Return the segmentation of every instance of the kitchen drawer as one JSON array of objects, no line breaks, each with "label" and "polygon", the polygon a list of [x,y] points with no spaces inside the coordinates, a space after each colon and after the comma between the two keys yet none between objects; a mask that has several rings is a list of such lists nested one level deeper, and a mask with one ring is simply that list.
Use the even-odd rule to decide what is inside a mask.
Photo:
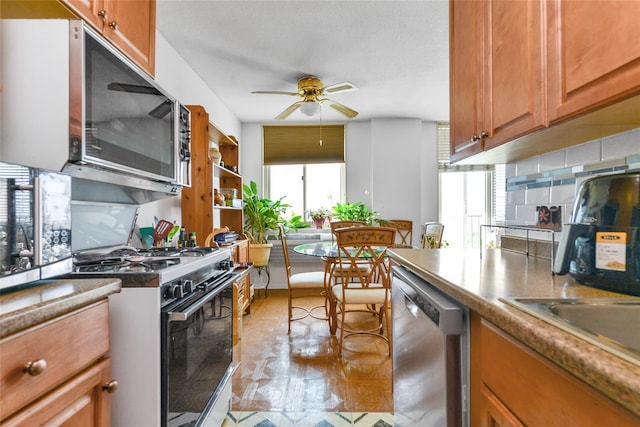
[{"label": "kitchen drawer", "polygon": [[[2,420],[38,397],[46,393],[92,364],[109,351],[108,301],[106,300],[65,315],[7,337],[0,341],[2,352],[2,362],[0,366],[0,390],[2,402],[0,406],[0,420]],[[25,367],[29,362],[44,361],[47,365],[41,372],[27,373]]]}]

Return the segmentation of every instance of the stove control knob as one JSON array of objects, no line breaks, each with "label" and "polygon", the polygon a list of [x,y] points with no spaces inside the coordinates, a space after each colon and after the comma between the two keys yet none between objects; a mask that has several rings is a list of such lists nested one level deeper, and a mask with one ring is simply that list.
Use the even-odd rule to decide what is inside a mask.
[{"label": "stove control knob", "polygon": [[184,289],[182,285],[178,284],[173,287],[173,297],[177,299],[183,298],[184,296]]},{"label": "stove control knob", "polygon": [[194,290],[193,285],[193,281],[191,280],[185,280],[183,286],[185,294],[188,294],[193,292]]}]

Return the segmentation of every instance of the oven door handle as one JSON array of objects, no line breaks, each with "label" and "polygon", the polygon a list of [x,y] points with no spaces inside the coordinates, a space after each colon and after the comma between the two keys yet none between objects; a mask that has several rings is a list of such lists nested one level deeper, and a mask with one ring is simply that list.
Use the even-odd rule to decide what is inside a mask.
[{"label": "oven door handle", "polygon": [[169,321],[186,321],[192,315],[197,312],[208,302],[214,297],[223,291],[231,283],[235,280],[235,278],[231,278],[215,288],[200,298],[193,304],[189,306],[185,309],[180,311],[171,311],[167,312],[168,317]]}]

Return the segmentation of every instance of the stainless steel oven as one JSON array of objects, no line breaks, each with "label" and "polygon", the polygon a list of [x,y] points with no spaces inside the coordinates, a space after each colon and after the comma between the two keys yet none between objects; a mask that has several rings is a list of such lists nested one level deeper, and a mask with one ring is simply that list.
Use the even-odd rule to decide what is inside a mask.
[{"label": "stainless steel oven", "polygon": [[202,425],[206,419],[209,426],[221,424],[229,408],[229,399],[222,397],[229,388],[232,370],[233,290],[234,276],[224,276],[220,279],[212,279],[198,285],[195,290],[190,288],[195,284],[183,283],[181,287],[170,286],[168,292],[192,292],[192,297],[164,307],[162,313],[162,426]]},{"label": "stainless steel oven", "polygon": [[[230,250],[206,247],[133,249],[127,245],[91,251],[87,250],[74,256],[74,277],[116,277],[122,280],[122,292],[110,296],[110,334],[112,365],[112,374],[119,379],[120,387],[111,400],[112,425],[120,427],[194,425],[220,425],[230,406],[231,392],[233,321],[233,283],[241,280],[251,269],[233,267]],[[123,223],[125,215],[121,213],[115,216]]]}]

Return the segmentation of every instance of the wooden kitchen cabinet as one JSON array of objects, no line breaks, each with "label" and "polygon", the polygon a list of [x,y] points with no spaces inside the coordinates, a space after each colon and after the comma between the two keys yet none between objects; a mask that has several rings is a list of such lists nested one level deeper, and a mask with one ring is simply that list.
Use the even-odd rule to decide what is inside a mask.
[{"label": "wooden kitchen cabinet", "polygon": [[[235,139],[226,135],[209,120],[209,115],[202,106],[187,106],[191,112],[191,150],[192,186],[183,188],[181,205],[182,213],[182,224],[187,227],[187,232],[196,231],[198,245],[203,246],[206,238],[214,229],[226,226],[232,231],[242,235],[244,221],[242,205],[242,177],[239,173],[239,144]],[[213,195],[214,189],[220,190],[222,188],[231,188],[236,189],[237,199],[234,206],[215,206]],[[209,146],[214,146],[221,152],[224,165],[230,167],[235,167],[236,172],[217,164],[213,164],[209,156]]]},{"label": "wooden kitchen cabinet", "polygon": [[82,18],[111,42],[134,62],[152,77],[154,77],[155,69],[155,42],[156,20],[156,0],[61,0],[65,5]]},{"label": "wooden kitchen cabinet", "polygon": [[530,0],[521,2],[505,1],[451,1],[451,157],[454,161],[502,144],[515,138],[543,127],[546,119],[544,99],[544,66],[542,44],[545,27],[542,20],[544,2]]},{"label": "wooden kitchen cabinet", "polygon": [[518,341],[474,313],[471,318],[471,426],[509,426],[538,425],[542,426],[593,425],[640,426],[640,418]]},{"label": "wooden kitchen cabinet", "polygon": [[110,378],[110,359],[104,356],[109,352],[109,314],[107,299],[3,338],[0,342],[2,350],[2,362],[0,366],[0,391],[2,398],[0,409],[0,418],[2,426],[53,425],[110,426],[110,395],[117,387],[117,383]]},{"label": "wooden kitchen cabinet", "polygon": [[549,118],[552,123],[597,108],[640,92],[640,44],[637,39],[640,32],[640,1],[614,1],[610,0],[578,1],[556,0],[547,2],[548,27],[547,40],[548,64],[548,104]]},{"label": "wooden kitchen cabinet", "polygon": [[481,120],[484,115],[483,111],[481,75],[482,55],[481,43],[482,39],[482,27],[481,10],[483,6],[482,2],[476,1],[450,1],[450,128],[451,160],[456,161],[482,151],[483,147]]}]

